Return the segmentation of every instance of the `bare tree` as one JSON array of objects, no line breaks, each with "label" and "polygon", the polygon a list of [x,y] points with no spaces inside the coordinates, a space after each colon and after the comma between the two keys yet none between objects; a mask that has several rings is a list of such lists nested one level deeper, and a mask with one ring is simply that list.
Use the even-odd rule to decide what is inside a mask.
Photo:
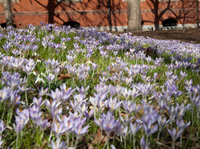
[{"label": "bare tree", "polygon": [[4,0],[4,9],[6,20],[6,26],[8,27],[9,26],[13,26],[12,12],[10,2],[11,4],[10,0]]},{"label": "bare tree", "polygon": [[197,17],[197,28],[199,28],[199,4],[198,0],[196,0],[196,5]]},{"label": "bare tree", "polygon": [[128,14],[128,31],[141,31],[142,28],[141,23],[141,15],[140,4],[140,0],[127,0]]}]

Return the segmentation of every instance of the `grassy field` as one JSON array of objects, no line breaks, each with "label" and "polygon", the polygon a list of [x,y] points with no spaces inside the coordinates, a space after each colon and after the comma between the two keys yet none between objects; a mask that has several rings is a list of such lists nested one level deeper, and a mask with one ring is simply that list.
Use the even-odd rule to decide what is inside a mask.
[{"label": "grassy field", "polygon": [[98,148],[135,149],[140,148],[144,149],[151,148],[197,148],[200,144],[200,140],[199,136],[200,130],[200,45],[178,41],[160,40],[136,36],[132,36],[128,33],[117,35],[104,32],[99,32],[94,29],[72,29],[69,27],[58,27],[47,23],[39,28],[29,25],[29,29],[19,29],[5,28],[0,30],[0,65],[1,69],[0,76],[0,147],[21,149],[46,148],[60,149],[69,148]]}]

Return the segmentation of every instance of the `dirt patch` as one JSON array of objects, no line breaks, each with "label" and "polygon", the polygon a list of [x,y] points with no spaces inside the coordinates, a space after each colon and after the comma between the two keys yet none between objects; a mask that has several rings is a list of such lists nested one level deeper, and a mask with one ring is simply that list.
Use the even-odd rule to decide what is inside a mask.
[{"label": "dirt patch", "polygon": [[[132,35],[135,36],[140,36],[149,37],[157,39],[170,40],[179,40],[185,42],[189,42],[200,43],[200,28],[189,28],[191,29],[174,30],[166,30],[150,31],[146,31],[132,32]],[[126,32],[110,32],[118,35],[124,33],[128,33]]]}]

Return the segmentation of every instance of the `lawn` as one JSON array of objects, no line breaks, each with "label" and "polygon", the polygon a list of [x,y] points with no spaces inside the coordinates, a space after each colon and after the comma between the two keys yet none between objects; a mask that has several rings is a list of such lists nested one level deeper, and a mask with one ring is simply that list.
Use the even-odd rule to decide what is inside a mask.
[{"label": "lawn", "polygon": [[50,24],[46,24],[39,27],[35,27],[31,25],[26,29],[1,28],[0,31],[0,110],[0,148],[14,148],[18,149],[39,148],[67,149],[74,148],[96,148],[100,149],[107,148],[126,149],[169,148],[198,148],[200,145],[200,114],[200,45],[186,42],[154,39],[149,37],[133,36],[129,33],[126,33],[117,35],[105,32],[99,32],[92,28],[88,29],[83,28],[75,29],[68,27],[60,27]]}]

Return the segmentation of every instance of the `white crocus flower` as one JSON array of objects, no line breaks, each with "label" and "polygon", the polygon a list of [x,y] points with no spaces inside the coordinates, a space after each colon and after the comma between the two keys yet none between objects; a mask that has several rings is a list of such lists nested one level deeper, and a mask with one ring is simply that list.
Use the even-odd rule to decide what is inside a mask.
[{"label": "white crocus flower", "polygon": [[39,54],[35,52],[31,55],[34,56],[39,56]]},{"label": "white crocus flower", "polygon": [[45,77],[47,76],[43,73],[40,73],[40,75]]},{"label": "white crocus flower", "polygon": [[35,62],[40,63],[41,63],[41,59],[40,61],[39,59]]},{"label": "white crocus flower", "polygon": [[91,61],[87,61],[86,64],[92,64],[92,62]]},{"label": "white crocus flower", "polygon": [[41,75],[38,75],[36,80],[35,83],[40,82],[46,83],[45,82],[40,76]]},{"label": "white crocus flower", "polygon": [[31,74],[36,75],[38,74],[34,71],[32,71]]}]

